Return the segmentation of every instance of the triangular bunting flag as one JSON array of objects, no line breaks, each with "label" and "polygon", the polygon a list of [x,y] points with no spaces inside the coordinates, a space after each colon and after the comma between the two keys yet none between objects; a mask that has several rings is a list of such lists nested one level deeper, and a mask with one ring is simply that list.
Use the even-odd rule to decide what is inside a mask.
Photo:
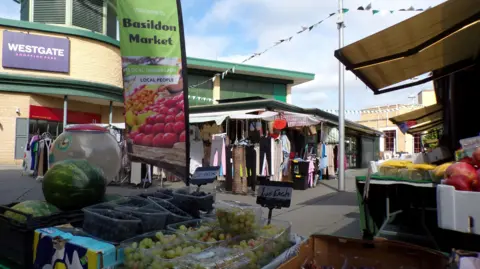
[{"label": "triangular bunting flag", "polygon": [[372,8],[372,4],[370,2],[365,8],[365,10],[370,10]]},{"label": "triangular bunting flag", "polygon": [[394,12],[394,10],[390,10],[390,13],[393,14]]},{"label": "triangular bunting flag", "polygon": [[342,13],[346,13],[350,10],[346,8],[345,8],[343,10],[342,8]]},{"label": "triangular bunting flag", "polygon": [[409,6],[411,7],[406,10],[408,11],[413,11],[416,9],[412,6]]},{"label": "triangular bunting flag", "polygon": [[364,11],[365,10],[363,6],[361,6],[357,8],[357,10]]},{"label": "triangular bunting flag", "polygon": [[406,9],[399,9],[399,11],[406,11]]},{"label": "triangular bunting flag", "polygon": [[315,26],[316,25],[314,25],[313,25],[308,28],[310,32]]},{"label": "triangular bunting flag", "polygon": [[288,38],[288,41],[291,41],[293,37],[294,36],[292,36]]},{"label": "triangular bunting flag", "polygon": [[416,11],[423,11],[425,9],[416,9]]},{"label": "triangular bunting flag", "polygon": [[379,10],[372,10],[372,14],[374,15],[380,12]]},{"label": "triangular bunting flag", "polygon": [[[337,13],[330,13],[329,16],[330,17],[336,14]],[[322,21],[323,21],[323,20],[322,19]]]}]

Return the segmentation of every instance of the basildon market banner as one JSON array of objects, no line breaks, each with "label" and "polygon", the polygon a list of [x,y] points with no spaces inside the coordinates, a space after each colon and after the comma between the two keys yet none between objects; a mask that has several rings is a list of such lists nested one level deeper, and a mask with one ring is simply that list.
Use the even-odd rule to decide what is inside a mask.
[{"label": "basildon market banner", "polygon": [[188,125],[188,103],[186,61],[183,26],[180,1],[174,0],[117,0],[117,14],[119,22],[120,46],[123,72],[125,117],[127,132],[127,143],[128,153],[131,161],[146,163],[163,169],[180,177],[188,182],[189,152],[189,132],[185,130]]}]

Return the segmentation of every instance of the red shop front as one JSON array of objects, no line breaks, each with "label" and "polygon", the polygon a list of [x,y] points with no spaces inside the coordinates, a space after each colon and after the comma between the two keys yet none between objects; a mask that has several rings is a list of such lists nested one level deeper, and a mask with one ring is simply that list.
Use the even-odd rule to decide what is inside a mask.
[{"label": "red shop front", "polygon": [[[29,118],[32,119],[36,119],[63,122],[63,109],[46,107],[40,106],[30,105],[30,109]],[[80,124],[97,123],[101,123],[101,116],[100,114],[84,112],[73,111],[67,110],[67,122],[70,124]]]}]

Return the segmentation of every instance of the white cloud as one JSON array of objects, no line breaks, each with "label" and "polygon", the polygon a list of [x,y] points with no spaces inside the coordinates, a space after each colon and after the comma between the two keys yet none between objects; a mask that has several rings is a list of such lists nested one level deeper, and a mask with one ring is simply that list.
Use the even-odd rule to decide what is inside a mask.
[{"label": "white cloud", "polygon": [[[280,39],[288,37],[300,30],[302,26],[308,26],[337,10],[337,1],[299,0],[276,0],[273,5],[272,0],[218,0],[199,22],[195,31],[208,36],[208,27],[216,23],[242,29],[245,38],[254,38],[257,45],[257,51],[251,52],[259,52],[272,45]],[[315,107],[326,109],[338,109],[338,62],[333,54],[338,47],[338,33],[336,23],[336,16],[325,21],[312,31],[297,35],[289,42],[279,45],[263,55],[248,62],[250,64],[315,73],[317,78],[313,81],[293,88],[292,97],[294,104],[306,107]],[[356,12],[357,6],[364,5],[371,1],[357,0],[345,1],[345,8],[351,9],[345,16],[345,45],[349,44],[388,27],[418,13],[415,12],[398,12],[374,15],[370,12]],[[346,109],[355,110],[369,106],[402,103],[408,102],[408,97],[411,93],[419,91],[424,88],[431,88],[431,83],[419,87],[376,96],[359,80],[350,72],[345,72]],[[439,4],[444,0],[397,0],[395,1],[377,1],[372,4],[374,9],[392,10],[411,7],[422,8]],[[224,55],[219,60],[239,62],[251,55],[230,55],[227,48]],[[202,48],[195,48],[195,54],[206,55],[207,53],[198,51]]]}]

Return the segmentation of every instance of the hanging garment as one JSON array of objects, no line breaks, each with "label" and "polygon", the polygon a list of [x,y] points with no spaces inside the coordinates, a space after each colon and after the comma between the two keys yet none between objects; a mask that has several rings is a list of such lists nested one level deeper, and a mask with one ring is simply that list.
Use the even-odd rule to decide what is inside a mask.
[{"label": "hanging garment", "polygon": [[247,181],[245,176],[244,178],[243,167],[245,167],[245,149],[242,145],[238,147],[234,147],[232,152],[233,158],[234,173],[232,185],[232,192],[235,194],[246,194],[247,186]]},{"label": "hanging garment", "polygon": [[255,175],[261,175],[260,172],[261,168],[260,163],[260,148],[259,144],[255,144],[254,148],[255,152],[256,164],[256,168]]},{"label": "hanging garment", "polygon": [[332,145],[327,145],[327,158],[328,162],[327,167],[327,172],[329,176],[334,177],[335,173],[335,165],[334,150],[334,146]]},{"label": "hanging garment", "polygon": [[257,157],[256,153],[255,148],[254,146],[247,146],[246,149],[246,157],[247,177],[247,184],[249,188],[250,186],[254,192],[257,178],[257,174],[256,173],[257,169],[256,164],[257,166]]},{"label": "hanging garment", "polygon": [[336,144],[333,149],[334,161],[334,171],[336,172],[338,169],[338,147]]},{"label": "hanging garment", "polygon": [[233,161],[233,157],[232,153],[233,147],[234,146],[230,145],[226,147],[226,160],[227,160],[226,164],[226,168],[227,172],[225,175],[225,187],[226,191],[232,191],[233,178],[234,172]]},{"label": "hanging garment", "polygon": [[43,140],[42,139],[39,143],[38,152],[38,156],[39,156],[38,160],[37,173],[38,176],[43,176],[44,174],[44,162],[46,161],[44,158],[44,154],[45,144]]},{"label": "hanging garment", "polygon": [[202,161],[204,156],[204,152],[203,141],[201,140],[197,140],[191,139],[190,142],[190,174],[193,174],[198,167],[202,167]]},{"label": "hanging garment", "polygon": [[310,187],[313,187],[314,183],[313,178],[314,180],[314,173],[315,169],[314,166],[315,168],[314,161],[312,160],[309,161],[308,174],[308,183]]},{"label": "hanging garment", "polygon": [[30,149],[31,159],[30,170],[35,170],[36,164],[36,162],[39,160],[36,158],[37,156],[36,152],[37,153],[35,149],[36,149],[36,144],[39,142],[36,140],[31,144]]},{"label": "hanging garment", "polygon": [[282,172],[283,177],[284,176],[288,176],[289,175],[290,161],[290,153],[284,151],[283,154]]},{"label": "hanging garment", "polygon": [[275,156],[274,160],[275,168],[275,173],[274,175],[275,181],[281,181],[283,172],[281,171],[283,170],[282,167],[284,155],[282,149],[282,144],[280,140],[275,140],[274,143],[274,152]]},{"label": "hanging garment", "polygon": [[270,172],[272,179],[270,180],[275,180],[275,176],[277,172],[277,165],[275,162],[276,158],[275,151],[276,147],[275,144],[275,140],[272,138],[270,138],[271,142],[270,144],[271,146],[271,159],[270,168],[271,174]]},{"label": "hanging garment", "polygon": [[226,169],[225,140],[225,134],[220,134],[218,135],[213,135],[211,149],[211,153],[210,166],[219,166],[220,168],[220,176],[222,176],[226,174]]},{"label": "hanging garment", "polygon": [[272,156],[272,139],[268,137],[262,137],[260,140],[259,151],[260,149],[260,167],[262,167],[261,172],[260,170],[260,175],[264,176],[268,176],[272,174],[271,168]]}]

